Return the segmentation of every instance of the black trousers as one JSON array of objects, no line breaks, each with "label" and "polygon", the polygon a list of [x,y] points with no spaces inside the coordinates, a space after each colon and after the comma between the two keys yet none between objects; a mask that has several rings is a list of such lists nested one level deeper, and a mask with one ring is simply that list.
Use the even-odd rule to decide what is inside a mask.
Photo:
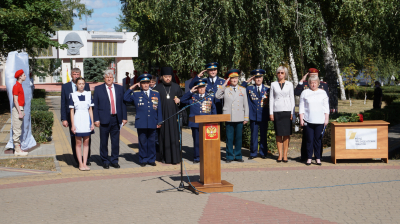
[{"label": "black trousers", "polygon": [[[79,164],[78,159],[76,153],[76,144],[75,135],[71,130],[71,120],[69,119],[67,119],[69,131],[70,131],[71,145],[72,150],[73,154],[74,161],[75,161],[78,166]],[[88,160],[88,163],[91,155],[91,136],[89,136],[89,146],[87,162]]]},{"label": "black trousers", "polygon": [[314,155],[316,159],[321,159],[321,152],[322,138],[322,133],[324,125],[325,124],[315,124],[309,123],[305,126],[304,127],[304,131],[305,129],[307,140],[306,138],[307,150],[307,159],[312,159],[313,153],[314,150]]},{"label": "black trousers", "polygon": [[[303,129],[302,141],[301,148],[301,160],[303,161],[307,160],[307,138],[305,128],[304,126]],[[323,145],[321,141],[321,145],[320,154],[322,158],[323,152]]]},{"label": "black trousers", "polygon": [[[117,116],[111,116],[110,118],[110,122],[107,124],[100,124],[100,156],[102,160],[103,164],[114,164],[118,163],[119,152],[120,130],[120,126],[118,121]],[[108,157],[108,141],[109,137],[111,140],[111,155],[112,156]]]}]

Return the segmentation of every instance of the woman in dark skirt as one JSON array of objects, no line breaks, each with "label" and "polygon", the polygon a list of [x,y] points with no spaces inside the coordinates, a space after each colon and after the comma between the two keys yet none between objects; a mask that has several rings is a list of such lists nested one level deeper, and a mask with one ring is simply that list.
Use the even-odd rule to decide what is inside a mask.
[{"label": "woman in dark skirt", "polygon": [[290,137],[292,133],[292,122],[295,105],[294,96],[294,91],[293,84],[285,79],[288,77],[288,71],[286,67],[280,66],[277,70],[277,81],[271,83],[270,94],[270,120],[274,121],[274,125],[276,137],[277,146],[279,155],[277,162],[288,162],[287,155]]}]

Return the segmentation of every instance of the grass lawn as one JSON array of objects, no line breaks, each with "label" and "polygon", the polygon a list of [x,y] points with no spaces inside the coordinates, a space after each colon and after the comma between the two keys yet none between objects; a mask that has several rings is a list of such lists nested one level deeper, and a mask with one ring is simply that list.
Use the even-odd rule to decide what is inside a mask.
[{"label": "grass lawn", "polygon": [[28,158],[8,159],[1,159],[0,162],[0,167],[21,168],[28,169],[43,170],[56,171],[56,168],[54,163],[54,159],[51,157],[46,157],[42,158]]},{"label": "grass lawn", "polygon": [[[369,110],[373,108],[373,100],[368,100],[367,99],[366,104],[364,104],[364,100],[351,100],[352,104],[352,106],[350,106],[350,102],[349,100],[343,101],[339,100],[338,103],[338,108],[339,112],[354,113],[358,113],[362,112],[366,110]],[[382,102],[382,109],[385,105],[385,102]]]}]

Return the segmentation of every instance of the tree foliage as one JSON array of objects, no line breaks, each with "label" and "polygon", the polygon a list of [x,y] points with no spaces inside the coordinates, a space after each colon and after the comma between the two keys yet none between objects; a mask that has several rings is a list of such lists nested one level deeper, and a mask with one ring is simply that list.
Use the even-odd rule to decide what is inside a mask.
[{"label": "tree foliage", "polygon": [[398,27],[400,27],[400,1],[390,0],[369,1],[365,0],[343,0],[339,1],[321,0],[267,0],[255,1],[233,0],[208,0],[204,1],[194,0],[187,1],[171,0],[121,0],[123,7],[120,28],[125,28],[129,31],[136,31],[140,37],[140,66],[151,66],[151,64],[170,65],[182,73],[188,73],[190,69],[201,70],[206,62],[217,61],[223,66],[222,71],[235,67],[241,69],[246,73],[255,68],[264,68],[272,79],[275,68],[282,64],[287,64],[289,47],[293,49],[294,57],[299,71],[304,74],[309,67],[317,67],[325,74],[335,79],[336,75],[335,68],[326,67],[323,57],[329,40],[333,51],[334,59],[338,61],[339,68],[344,68],[353,62],[360,71],[366,59],[371,56],[379,69],[381,75],[394,74],[398,77],[399,71],[398,67],[400,44]]},{"label": "tree foliage", "polygon": [[103,73],[104,71],[107,67],[106,61],[104,59],[100,58],[86,58],[88,59],[84,59],[84,76],[86,80],[87,81],[96,82],[103,81]]},{"label": "tree foliage", "polygon": [[25,50],[30,55],[34,55],[35,51],[34,48],[46,48],[50,45],[56,47],[62,47],[57,41],[50,40],[50,37],[55,34],[54,22],[62,19],[61,12],[63,10],[61,2],[56,0],[4,0],[0,2],[0,55],[7,56],[8,52],[19,50]]}]

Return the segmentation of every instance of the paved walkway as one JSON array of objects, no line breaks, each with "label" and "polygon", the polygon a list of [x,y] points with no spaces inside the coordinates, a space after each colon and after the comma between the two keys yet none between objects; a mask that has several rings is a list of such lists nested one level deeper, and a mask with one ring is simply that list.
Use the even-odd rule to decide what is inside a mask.
[{"label": "paved walkway", "polygon": [[[73,165],[68,129],[62,127],[59,118],[59,98],[47,98],[54,114],[53,141],[56,161],[59,168],[59,172],[50,172],[36,173],[32,170],[24,170],[30,175],[4,175],[0,180],[0,223],[69,223],[73,222],[84,223],[244,223],[399,223],[400,217],[399,189],[400,185],[400,161],[392,160],[387,164],[377,161],[344,161],[334,165],[326,160],[321,167],[314,165],[308,167],[294,160],[286,164],[278,164],[272,159],[257,159],[250,161],[245,158],[245,163],[222,163],[222,178],[234,184],[234,192],[197,195],[187,191],[180,192],[175,190],[159,193],[155,191],[178,185],[180,181],[179,166],[157,163],[156,167],[138,167],[137,150],[137,135],[134,126],[134,108],[129,108],[129,123],[121,132],[120,169],[105,170],[100,166],[98,146],[98,129],[92,139],[92,170],[88,172],[79,172]],[[188,175],[184,177],[184,182],[199,180],[199,165],[191,163],[192,156],[190,130],[184,130],[183,135],[184,164]],[[0,173],[5,172],[16,172],[15,169],[0,168]],[[248,150],[243,150],[244,155],[248,157]],[[224,157],[224,147],[221,155]]]}]

